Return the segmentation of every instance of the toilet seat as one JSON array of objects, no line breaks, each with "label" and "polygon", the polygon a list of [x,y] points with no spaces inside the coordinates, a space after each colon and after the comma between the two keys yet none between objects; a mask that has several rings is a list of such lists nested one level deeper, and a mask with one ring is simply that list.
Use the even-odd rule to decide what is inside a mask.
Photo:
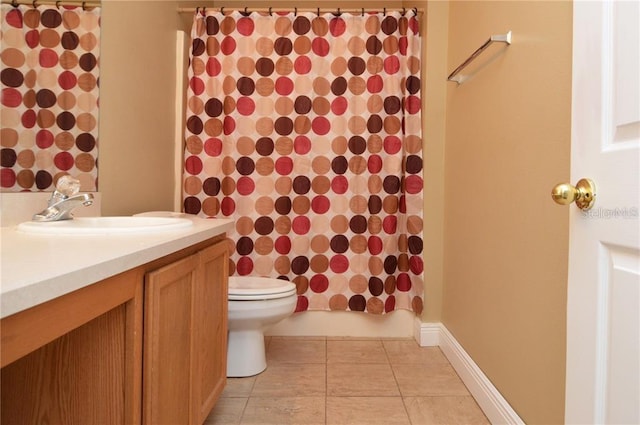
[{"label": "toilet seat", "polygon": [[293,282],[278,279],[268,278],[253,278],[249,276],[241,277],[229,277],[228,286],[228,300],[237,301],[241,301],[262,300],[284,298],[296,294],[296,286]]}]

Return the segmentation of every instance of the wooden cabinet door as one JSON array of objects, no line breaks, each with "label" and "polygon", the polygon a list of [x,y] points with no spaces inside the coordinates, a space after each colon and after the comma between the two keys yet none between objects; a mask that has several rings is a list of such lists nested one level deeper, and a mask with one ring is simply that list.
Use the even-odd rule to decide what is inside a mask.
[{"label": "wooden cabinet door", "polygon": [[198,278],[199,255],[195,254],[161,268],[146,275],[145,284],[145,300],[143,384],[143,424],[190,424],[196,422],[192,415],[192,385],[194,341],[192,334],[194,318],[194,303]]},{"label": "wooden cabinet door", "polygon": [[228,270],[228,251],[226,242],[220,242],[199,252],[200,262],[200,281],[196,290],[195,317],[194,327],[196,342],[194,346],[196,363],[192,390],[194,395],[194,416],[199,424],[203,423],[214,406],[222,391],[226,382],[227,330],[228,304],[227,300]]},{"label": "wooden cabinet door", "polygon": [[214,406],[226,383],[228,252],[226,242],[219,242],[195,254],[146,274],[145,287],[144,363],[143,372],[143,424],[202,424]]}]

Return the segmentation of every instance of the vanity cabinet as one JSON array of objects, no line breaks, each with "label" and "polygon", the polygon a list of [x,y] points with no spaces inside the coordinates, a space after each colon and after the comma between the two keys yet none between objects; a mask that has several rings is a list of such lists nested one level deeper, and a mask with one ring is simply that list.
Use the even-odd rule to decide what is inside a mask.
[{"label": "vanity cabinet", "polygon": [[225,236],[221,235],[52,300],[4,318],[0,322],[1,399],[0,410],[2,424],[33,424],[50,423],[85,424],[161,423],[202,424],[219,396],[226,382],[227,297],[228,257]]},{"label": "vanity cabinet", "polygon": [[139,423],[141,396],[140,391],[142,342],[139,337],[142,321],[143,274],[136,270],[131,270],[5,318],[0,322],[2,342],[1,346],[0,397],[1,424],[110,424]]},{"label": "vanity cabinet", "polygon": [[145,279],[145,305],[143,391],[144,402],[143,423],[148,424],[202,424],[224,388],[226,378],[227,288],[227,272],[228,262],[226,244],[218,243],[195,254],[148,273]]}]

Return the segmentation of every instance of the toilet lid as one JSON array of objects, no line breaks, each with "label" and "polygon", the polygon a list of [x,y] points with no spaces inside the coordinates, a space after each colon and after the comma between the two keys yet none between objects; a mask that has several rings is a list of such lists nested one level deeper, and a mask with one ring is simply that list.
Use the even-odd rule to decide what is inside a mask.
[{"label": "toilet lid", "polygon": [[296,294],[296,285],[291,282],[283,280],[270,278],[262,278],[247,276],[241,277],[229,277],[228,286],[228,300],[246,300],[269,299],[282,298]]}]

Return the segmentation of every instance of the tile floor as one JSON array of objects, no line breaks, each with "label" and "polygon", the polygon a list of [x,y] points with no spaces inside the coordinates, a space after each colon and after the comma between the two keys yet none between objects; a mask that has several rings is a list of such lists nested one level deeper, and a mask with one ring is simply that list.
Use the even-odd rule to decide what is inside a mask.
[{"label": "tile floor", "polygon": [[438,347],[420,347],[413,339],[363,339],[311,337],[267,337],[267,369],[257,376],[245,378],[229,378],[224,392],[205,424],[306,425],[365,425],[490,424]]}]

